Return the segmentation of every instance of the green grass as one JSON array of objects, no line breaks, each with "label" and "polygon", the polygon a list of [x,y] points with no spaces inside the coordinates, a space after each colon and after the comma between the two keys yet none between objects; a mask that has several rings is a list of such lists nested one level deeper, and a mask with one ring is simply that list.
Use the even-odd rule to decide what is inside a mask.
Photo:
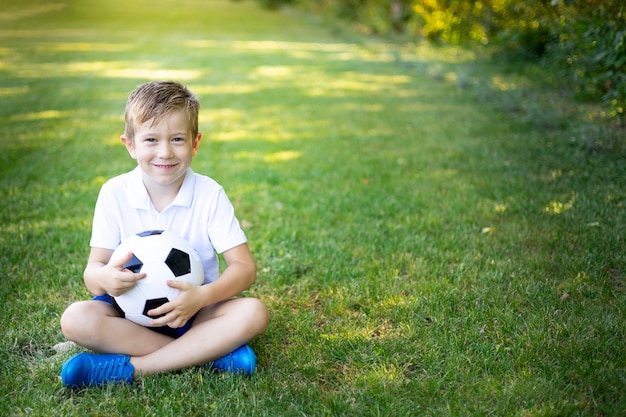
[{"label": "green grass", "polygon": [[[510,68],[482,62],[470,52],[419,45],[395,45],[362,38],[290,12],[263,12],[252,2],[210,1],[98,1],[45,3],[32,0],[0,7],[0,173],[1,275],[0,415],[173,415],[396,415],[608,416],[626,414],[625,300],[626,163],[623,132],[586,119],[577,105],[550,91],[531,68]],[[251,379],[197,369],[139,379],[135,384],[74,392],[63,388],[57,378],[62,363],[79,349],[57,354],[52,347],[63,340],[58,317],[70,302],[88,297],[81,278],[87,255],[93,206],[102,181],[135,166],[118,140],[123,128],[122,112],[127,94],[141,81],[170,77],[184,82],[202,98],[201,127],[206,137],[192,167],[224,184],[245,228],[259,268],[258,282],[248,293],[261,298],[273,312],[269,331],[252,342],[259,359],[259,370]]]}]

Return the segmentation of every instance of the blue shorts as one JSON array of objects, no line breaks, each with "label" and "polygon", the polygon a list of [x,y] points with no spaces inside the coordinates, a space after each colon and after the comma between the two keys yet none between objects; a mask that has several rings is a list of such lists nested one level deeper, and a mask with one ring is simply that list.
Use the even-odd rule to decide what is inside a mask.
[{"label": "blue shorts", "polygon": [[[182,327],[176,328],[170,328],[169,326],[155,327],[148,327],[149,329],[173,338],[179,338],[188,331],[191,327],[196,316],[197,315],[193,315]],[[92,299],[95,300],[106,302],[112,305],[111,296],[108,294],[103,294],[105,295],[96,296]]]}]

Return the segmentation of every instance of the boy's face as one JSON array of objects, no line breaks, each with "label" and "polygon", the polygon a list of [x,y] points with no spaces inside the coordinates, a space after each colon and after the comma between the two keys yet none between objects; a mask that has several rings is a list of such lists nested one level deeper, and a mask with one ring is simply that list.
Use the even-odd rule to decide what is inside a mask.
[{"label": "boy's face", "polygon": [[120,137],[132,158],[136,160],[143,173],[144,182],[149,189],[152,185],[159,186],[169,186],[180,187],[187,169],[191,164],[192,158],[196,155],[201,137],[200,132],[197,138],[193,138],[190,132],[188,120],[182,111],[176,111],[164,117],[159,121],[155,123],[151,120],[137,126],[133,141],[125,136]]}]

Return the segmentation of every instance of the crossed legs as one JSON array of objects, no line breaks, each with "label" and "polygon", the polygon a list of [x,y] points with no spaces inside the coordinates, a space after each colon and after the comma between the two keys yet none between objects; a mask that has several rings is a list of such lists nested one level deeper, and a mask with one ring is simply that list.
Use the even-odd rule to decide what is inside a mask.
[{"label": "crossed legs", "polygon": [[263,303],[255,298],[234,298],[201,309],[189,330],[177,340],[119,317],[114,308],[108,303],[96,300],[83,301],[72,304],[66,310],[61,319],[61,328],[67,339],[96,352],[130,355],[130,362],[134,367],[133,377],[176,370],[213,361],[231,352],[265,331],[269,322],[269,312]]}]

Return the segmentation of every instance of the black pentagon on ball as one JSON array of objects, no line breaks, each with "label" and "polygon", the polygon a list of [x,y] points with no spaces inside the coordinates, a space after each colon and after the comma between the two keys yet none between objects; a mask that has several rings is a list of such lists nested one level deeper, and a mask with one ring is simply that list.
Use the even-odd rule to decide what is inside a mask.
[{"label": "black pentagon on ball", "polygon": [[189,254],[185,252],[175,248],[173,248],[168,255],[165,262],[173,273],[175,277],[182,276],[191,273],[191,264]]},{"label": "black pentagon on ball", "polygon": [[137,236],[142,237],[146,237],[150,236],[159,235],[163,233],[163,230],[147,230],[136,234]]},{"label": "black pentagon on ball", "polygon": [[166,303],[170,300],[164,297],[162,298],[150,299],[146,300],[143,311],[143,315],[154,318],[159,318],[164,316],[165,314],[158,315],[154,316],[150,316],[148,315],[148,311],[157,308]]},{"label": "black pentagon on ball", "polygon": [[142,267],[143,267],[143,263],[140,259],[139,260],[133,252],[132,255],[131,259],[124,264],[123,267],[135,273],[139,273],[140,272]]}]

